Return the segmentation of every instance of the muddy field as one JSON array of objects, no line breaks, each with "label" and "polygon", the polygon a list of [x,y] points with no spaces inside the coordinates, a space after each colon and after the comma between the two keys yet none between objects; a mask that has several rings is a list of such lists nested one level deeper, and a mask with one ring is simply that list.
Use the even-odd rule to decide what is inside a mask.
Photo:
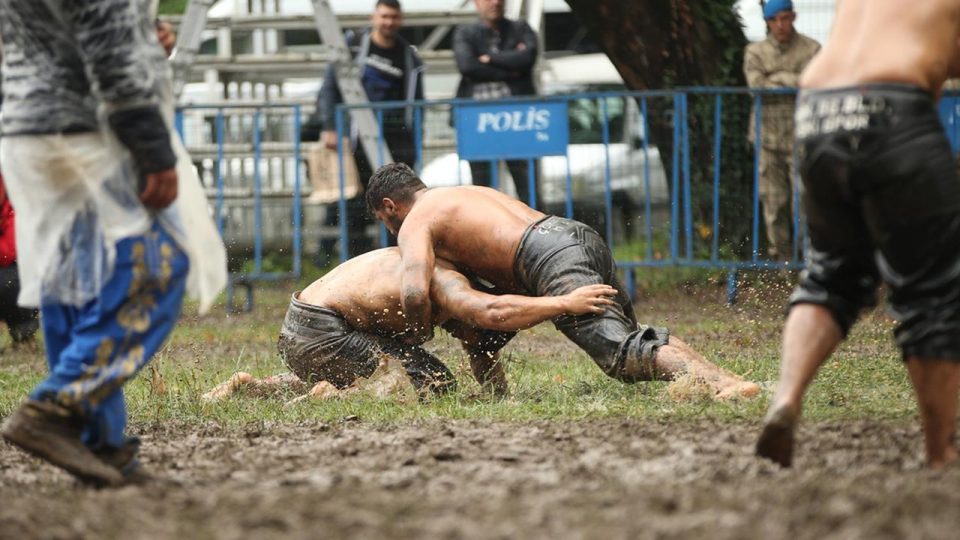
[{"label": "muddy field", "polygon": [[795,470],[782,470],[750,455],[756,427],[749,424],[720,424],[705,421],[670,425],[636,420],[518,424],[439,421],[414,425],[377,427],[348,420],[335,425],[313,423],[227,430],[216,426],[137,426],[145,436],[145,462],[174,482],[169,484],[98,491],[76,487],[70,477],[0,445],[0,538],[422,538],[957,538],[960,470],[932,473],[921,468],[918,428],[905,425],[873,423],[820,423],[805,425]]},{"label": "muddy field", "polygon": [[[765,285],[734,309],[721,305],[722,289],[643,300],[636,305],[642,319],[664,320],[707,355],[762,383],[766,391],[758,401],[723,408],[706,401],[674,409],[665,387],[622,389],[592,370],[530,373],[523,365],[555,361],[587,362],[550,328],[527,332],[511,344],[509,369],[516,403],[491,407],[493,414],[516,415],[554,396],[554,420],[449,419],[479,414],[483,401],[465,394],[464,405],[394,405],[400,420],[382,422],[348,412],[321,419],[260,422],[255,408],[218,411],[234,423],[214,423],[216,409],[196,409],[199,392],[237,368],[275,369],[275,329],[285,310],[287,293],[260,297],[257,312],[225,319],[222,314],[186,319],[157,363],[159,371],[134,384],[131,431],[143,437],[143,461],[168,481],[148,486],[99,491],[77,486],[70,477],[0,442],[0,539],[391,538],[957,538],[960,527],[960,466],[938,474],[923,469],[920,431],[905,376],[890,341],[890,322],[877,312],[864,320],[823,375],[806,409],[815,420],[804,423],[794,469],[785,470],[751,455],[764,405],[776,371],[781,307],[789,287]],[[43,370],[42,359],[8,354],[0,357],[0,387],[10,408],[33,383],[13,377]],[[614,406],[626,399],[625,416],[596,417],[597,410],[576,405],[585,398]],[[459,346],[447,340],[434,345],[441,357],[451,357]],[[567,398],[559,386],[593,391]],[[379,413],[375,404],[366,409],[373,418]],[[403,417],[425,410],[416,420]]]}]

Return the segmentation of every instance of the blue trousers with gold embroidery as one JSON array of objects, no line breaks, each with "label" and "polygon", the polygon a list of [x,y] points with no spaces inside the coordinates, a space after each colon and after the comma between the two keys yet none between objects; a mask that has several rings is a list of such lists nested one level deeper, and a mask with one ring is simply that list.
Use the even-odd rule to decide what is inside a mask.
[{"label": "blue trousers with gold embroidery", "polygon": [[187,257],[164,230],[156,224],[146,235],[127,238],[117,243],[114,272],[98,298],[79,308],[57,304],[41,304],[42,323],[50,374],[31,394],[31,399],[52,400],[78,412],[85,420],[84,442],[93,449],[105,446],[119,447],[125,443],[126,412],[122,386],[144,367],[170,334],[180,313],[189,263]]}]

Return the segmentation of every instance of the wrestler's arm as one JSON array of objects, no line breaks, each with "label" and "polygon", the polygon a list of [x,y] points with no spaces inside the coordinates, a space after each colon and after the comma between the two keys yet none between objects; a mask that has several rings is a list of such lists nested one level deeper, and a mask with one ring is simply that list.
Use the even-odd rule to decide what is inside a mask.
[{"label": "wrestler's arm", "polygon": [[556,296],[533,297],[518,295],[492,295],[473,289],[466,277],[457,272],[449,271],[444,272],[438,271],[434,279],[435,283],[431,290],[431,294],[446,316],[477,327],[503,331],[513,331],[529,328],[542,322],[564,314],[578,315],[585,314],[602,314],[607,306],[614,304],[612,297],[618,293],[614,288],[604,284],[589,285],[581,287],[566,295]]},{"label": "wrestler's arm", "polygon": [[415,216],[409,216],[398,234],[398,245],[401,255],[403,267],[401,282],[401,305],[405,316],[409,343],[421,343],[430,340],[433,334],[432,313],[430,294],[435,258],[431,232],[428,225],[420,222]]}]

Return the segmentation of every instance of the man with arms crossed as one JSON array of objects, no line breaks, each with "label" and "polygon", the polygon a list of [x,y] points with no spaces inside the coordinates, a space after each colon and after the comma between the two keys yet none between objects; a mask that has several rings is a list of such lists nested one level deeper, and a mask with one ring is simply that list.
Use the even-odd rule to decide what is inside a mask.
[{"label": "man with arms crossed", "polygon": [[476,186],[428,189],[409,167],[392,163],[375,172],[366,194],[368,206],[398,238],[403,264],[401,299],[408,329],[426,339],[430,336],[432,269],[438,256],[453,263],[462,271],[490,282],[500,291],[517,292],[542,297],[563,295],[583,285],[606,283],[618,290],[616,301],[599,313],[554,317],[556,327],[590,355],[606,374],[624,382],[672,378],[685,372],[709,382],[717,398],[756,395],[758,387],[711,364],[680,340],[668,335],[667,329],[638,326],[631,301],[617,281],[612,253],[597,232],[582,223],[542,213],[495,190]]},{"label": "man with arms crossed", "polygon": [[[401,278],[403,268],[398,247],[375,250],[346,261],[301,292],[294,294],[282,327],[278,347],[282,359],[293,374],[256,381],[247,373],[239,373],[207,395],[209,399],[220,399],[245,386],[260,390],[279,384],[320,384],[324,381],[342,389],[352,385],[358,378],[370,376],[384,357],[399,360],[418,391],[440,393],[455,387],[454,376],[441,361],[418,345],[423,342],[407,332],[408,326],[401,310]],[[506,394],[506,378],[496,355],[518,330],[531,327],[553,317],[565,314],[577,315],[603,312],[617,291],[606,285],[592,285],[578,288],[567,295],[550,298],[537,298],[514,295],[496,296],[474,289],[468,279],[443,260],[438,260],[432,272],[430,295],[434,307],[428,323],[442,325],[463,342],[470,359],[472,370],[480,385],[489,385],[496,394]]]},{"label": "man with arms crossed", "polygon": [[796,135],[802,155],[803,203],[811,235],[807,266],[792,297],[785,327],[780,381],[756,448],[757,454],[789,467],[803,394],[820,366],[847,334],[862,308],[876,303],[875,290],[881,279],[890,287],[891,312],[899,322],[895,335],[917,396],[925,437],[926,453],[930,466],[938,469],[957,458],[954,437],[960,362],[960,186],[948,142],[938,118],[936,102],[946,78],[959,74],[960,1],[934,0],[919,3],[900,0],[846,0],[839,2],[830,38],[802,76],[796,116]]}]

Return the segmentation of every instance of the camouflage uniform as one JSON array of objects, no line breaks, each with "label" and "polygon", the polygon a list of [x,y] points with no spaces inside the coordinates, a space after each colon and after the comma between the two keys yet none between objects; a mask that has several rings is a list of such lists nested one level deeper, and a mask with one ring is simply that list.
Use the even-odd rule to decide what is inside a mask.
[{"label": "camouflage uniform", "polygon": [[[790,258],[792,241],[791,232],[792,213],[791,196],[795,189],[796,177],[793,156],[793,146],[795,95],[763,95],[762,99],[760,155],[760,198],[770,247],[768,252],[772,258],[785,260]],[[770,35],[763,41],[749,44],[745,51],[744,70],[748,84],[753,88],[792,88],[798,85],[800,74],[820,48],[820,43],[795,31],[793,36],[788,43],[780,43]],[[755,143],[755,109],[751,108],[749,135],[750,142]]]}]

